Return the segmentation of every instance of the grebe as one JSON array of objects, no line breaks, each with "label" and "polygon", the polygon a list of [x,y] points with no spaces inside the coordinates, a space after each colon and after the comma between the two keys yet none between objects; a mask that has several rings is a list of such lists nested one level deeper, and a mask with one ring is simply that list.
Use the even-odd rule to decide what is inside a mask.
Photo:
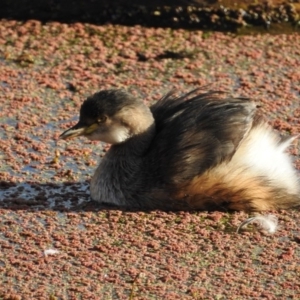
[{"label": "grebe", "polygon": [[295,137],[282,138],[258,115],[256,103],[246,98],[220,97],[220,92],[211,91],[204,93],[200,88],[178,97],[173,91],[169,93],[149,108],[141,101],[123,90],[102,90],[87,98],[81,105],[79,123],[61,134],[60,138],[67,139],[79,136],[84,136],[91,140],[99,140],[112,145],[96,170],[90,184],[91,199],[99,202],[128,208],[172,210],[233,210],[256,211],[293,208],[300,205],[299,180],[291,159],[285,151]]}]

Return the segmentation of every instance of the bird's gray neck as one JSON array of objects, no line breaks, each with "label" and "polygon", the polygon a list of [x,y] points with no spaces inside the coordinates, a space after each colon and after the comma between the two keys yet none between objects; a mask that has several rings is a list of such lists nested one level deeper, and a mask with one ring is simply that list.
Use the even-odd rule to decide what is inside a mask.
[{"label": "bird's gray neck", "polygon": [[134,199],[132,199],[144,179],[143,174],[147,173],[145,169],[146,167],[144,155],[148,149],[155,135],[155,125],[154,123],[145,131],[132,137],[126,141],[120,144],[112,146],[107,153],[96,170],[91,182],[90,190],[92,199],[99,202],[112,204],[120,206],[127,206]]},{"label": "bird's gray neck", "polygon": [[142,156],[148,149],[154,137],[155,133],[155,123],[153,123],[147,130],[139,134],[133,136],[124,142],[116,145],[112,145],[108,153],[109,154],[114,158],[118,157],[121,158],[127,157]]}]

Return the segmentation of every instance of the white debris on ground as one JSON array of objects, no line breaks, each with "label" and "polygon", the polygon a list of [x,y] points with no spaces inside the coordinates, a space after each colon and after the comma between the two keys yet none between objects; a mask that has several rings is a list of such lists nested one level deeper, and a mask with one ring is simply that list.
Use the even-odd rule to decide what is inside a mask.
[{"label": "white debris on ground", "polygon": [[245,227],[251,223],[257,223],[258,226],[269,233],[275,233],[277,229],[278,225],[278,218],[274,215],[270,214],[268,215],[259,215],[247,219],[239,225],[236,232],[238,233],[243,227]]},{"label": "white debris on ground", "polygon": [[55,255],[59,253],[60,253],[60,251],[55,249],[46,249],[45,251],[44,249],[44,254],[46,257],[50,255]]}]

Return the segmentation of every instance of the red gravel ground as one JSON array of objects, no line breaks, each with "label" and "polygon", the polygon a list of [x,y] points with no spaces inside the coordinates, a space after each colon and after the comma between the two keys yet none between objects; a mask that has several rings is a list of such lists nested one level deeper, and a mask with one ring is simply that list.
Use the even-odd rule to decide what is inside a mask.
[{"label": "red gravel ground", "polygon": [[[99,159],[107,149],[105,145],[81,139],[56,142],[58,135],[77,120],[80,104],[87,95],[104,88],[123,87],[150,103],[156,100],[172,88],[188,91],[197,86],[209,84],[215,89],[227,90],[235,95],[250,96],[256,99],[273,125],[285,135],[300,134],[300,34],[280,35],[236,36],[229,34],[152,28],[50,23],[44,25],[36,21],[20,22],[4,20],[0,22],[0,96],[1,100],[0,123],[0,161],[0,299],[235,299],[300,299],[300,231],[298,224],[300,213],[296,211],[272,212],[279,217],[279,230],[273,235],[263,233],[252,225],[237,234],[235,229],[250,215],[243,213],[198,212],[170,213],[157,211],[149,213],[101,209],[89,201],[88,181]],[[298,142],[290,150],[295,160],[295,167],[300,168]],[[46,249],[56,249],[60,253],[44,256]]]}]

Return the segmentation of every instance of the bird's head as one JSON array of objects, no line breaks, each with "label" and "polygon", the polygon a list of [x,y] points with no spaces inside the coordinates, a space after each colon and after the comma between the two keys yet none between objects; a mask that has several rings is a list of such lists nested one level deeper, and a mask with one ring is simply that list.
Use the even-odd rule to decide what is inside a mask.
[{"label": "bird's head", "polygon": [[141,101],[135,98],[123,90],[117,89],[115,90],[103,90],[87,98],[83,103],[81,107],[79,121],[76,125],[62,133],[60,136],[61,139],[70,139],[79,136],[84,136],[91,140],[97,140],[112,144],[120,144],[133,136],[143,132],[154,123],[152,114],[147,106]]}]

